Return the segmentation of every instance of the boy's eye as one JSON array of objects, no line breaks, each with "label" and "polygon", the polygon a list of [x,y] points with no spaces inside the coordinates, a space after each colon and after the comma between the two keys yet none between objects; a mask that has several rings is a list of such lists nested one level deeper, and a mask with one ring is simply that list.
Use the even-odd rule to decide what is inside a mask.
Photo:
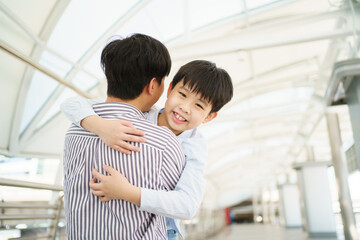
[{"label": "boy's eye", "polygon": [[204,107],[200,104],[196,104],[196,106],[202,109],[204,109]]},{"label": "boy's eye", "polygon": [[184,93],[180,92],[179,93],[182,97],[186,97],[186,95]]}]

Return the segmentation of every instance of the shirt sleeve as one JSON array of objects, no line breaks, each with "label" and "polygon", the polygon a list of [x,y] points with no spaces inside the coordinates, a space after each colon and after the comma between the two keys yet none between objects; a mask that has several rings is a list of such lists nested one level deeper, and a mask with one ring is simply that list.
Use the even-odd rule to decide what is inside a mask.
[{"label": "shirt sleeve", "polygon": [[103,101],[99,100],[88,99],[78,96],[67,99],[63,102],[60,107],[61,110],[71,122],[75,124],[81,128],[80,121],[89,116],[96,115],[92,107],[92,105],[97,103],[101,103]]},{"label": "shirt sleeve", "polygon": [[205,141],[202,137],[197,137],[193,138],[189,138],[183,141],[182,145],[186,158],[186,165],[178,182],[174,190],[169,192],[165,191],[159,191],[141,188],[141,203],[140,210],[142,210],[172,218],[183,219],[190,219],[194,217],[199,207],[203,197],[206,183],[204,178],[204,174],[207,157],[207,149]]},{"label": "shirt sleeve", "polygon": [[[183,151],[179,142],[175,136],[171,133],[167,139],[165,139],[166,145],[163,155],[163,159],[161,167],[160,176],[164,189],[168,191],[174,189],[179,179],[183,169],[185,165],[185,159]],[[166,130],[171,131],[166,128]]]}]

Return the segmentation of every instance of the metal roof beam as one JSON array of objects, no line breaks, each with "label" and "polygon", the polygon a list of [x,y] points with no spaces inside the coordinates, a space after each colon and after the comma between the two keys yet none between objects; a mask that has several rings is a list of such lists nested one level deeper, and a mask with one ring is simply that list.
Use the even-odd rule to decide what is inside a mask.
[{"label": "metal roof beam", "polygon": [[[33,68],[27,68],[24,73],[22,84],[20,88],[16,105],[16,109],[13,118],[13,123],[11,129],[11,135],[9,141],[9,152],[15,155],[19,153],[19,145],[18,143],[19,139],[20,125],[22,120],[24,108],[29,86],[30,85],[34,70]],[[54,5],[53,9],[41,31],[39,39],[46,41],[49,37],[50,33],[63,12],[70,1],[71,0],[66,0],[62,1],[58,0]],[[43,45],[36,44],[31,54],[32,58],[31,60],[36,63],[33,59],[38,59],[43,50]],[[23,25],[21,21],[16,18],[12,18],[13,21],[18,22],[15,24],[20,24],[22,29],[26,32],[31,35],[35,35],[27,26]],[[15,16],[11,13],[12,17]]]},{"label": "metal roof beam", "polygon": [[[284,28],[288,29],[299,25],[312,24],[318,21],[322,21],[327,19],[338,18],[346,19],[347,14],[350,10],[349,8],[345,8],[339,10],[317,14],[293,16],[279,20],[269,21],[255,25],[254,24],[247,28],[236,33],[232,32],[228,36],[221,35],[204,41],[200,41],[189,44],[177,45],[170,48],[173,61],[178,61],[192,59],[195,57],[204,57],[228,54],[235,53],[239,51],[254,50],[287,45],[299,43],[338,38],[349,36],[354,34],[354,29],[348,29],[344,31],[331,32],[324,34],[315,34],[302,37],[290,37],[286,39],[282,37],[277,40],[272,42],[267,39],[257,42],[253,41],[250,43],[242,43],[247,34],[253,34],[257,32],[261,33],[265,30]],[[356,9],[360,8],[360,4],[355,4]],[[359,34],[359,28],[355,33]]]},{"label": "metal roof beam", "polygon": [[[290,36],[287,38],[282,37],[276,40],[270,41],[267,39],[262,39],[257,42],[242,43],[240,42],[244,39],[243,35],[241,39],[235,36],[232,38],[213,41],[204,42],[200,45],[196,44],[191,45],[178,50],[170,49],[173,57],[173,61],[180,61],[192,59],[197,58],[202,58],[206,57],[230,54],[236,53],[240,51],[245,51],[265,49],[310,42],[325,40],[341,39],[353,35],[353,30],[338,30],[332,31],[325,33],[319,33],[302,36],[298,37]],[[360,34],[359,28],[355,33]]]}]

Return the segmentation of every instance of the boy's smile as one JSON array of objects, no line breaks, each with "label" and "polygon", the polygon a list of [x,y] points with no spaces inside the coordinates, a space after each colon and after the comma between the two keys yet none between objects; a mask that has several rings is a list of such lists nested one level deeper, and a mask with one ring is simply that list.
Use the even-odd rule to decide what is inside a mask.
[{"label": "boy's smile", "polygon": [[167,95],[168,97],[165,106],[164,111],[159,115],[158,122],[159,126],[166,126],[177,135],[181,133],[186,130],[197,128],[201,124],[209,121],[216,117],[216,113],[209,114],[212,108],[212,104],[203,99],[200,93],[193,92],[187,85],[183,86],[183,81],[179,81],[173,89],[170,84],[169,89]]},{"label": "boy's smile", "polygon": [[173,120],[179,124],[186,122],[186,119],[179,114],[175,112],[173,112]]}]

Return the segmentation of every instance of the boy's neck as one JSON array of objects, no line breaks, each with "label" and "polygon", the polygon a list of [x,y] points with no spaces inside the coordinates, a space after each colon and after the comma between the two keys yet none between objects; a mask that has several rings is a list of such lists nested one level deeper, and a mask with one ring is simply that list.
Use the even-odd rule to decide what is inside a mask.
[{"label": "boy's neck", "polygon": [[164,112],[160,113],[159,112],[157,124],[159,126],[164,126],[168,128],[170,130],[177,136],[181,134],[183,132],[174,131],[169,125],[166,120]]}]

